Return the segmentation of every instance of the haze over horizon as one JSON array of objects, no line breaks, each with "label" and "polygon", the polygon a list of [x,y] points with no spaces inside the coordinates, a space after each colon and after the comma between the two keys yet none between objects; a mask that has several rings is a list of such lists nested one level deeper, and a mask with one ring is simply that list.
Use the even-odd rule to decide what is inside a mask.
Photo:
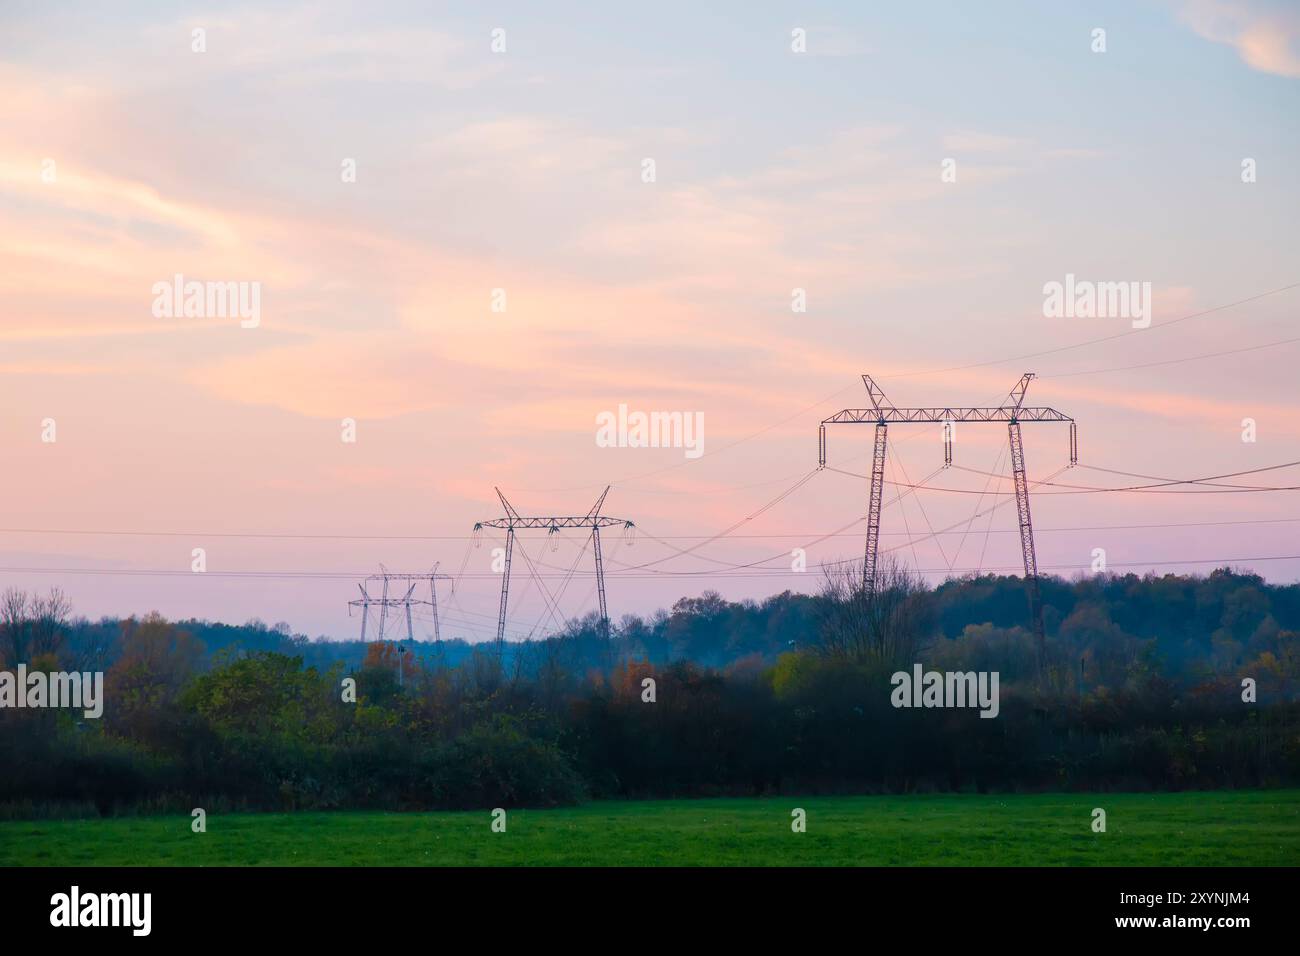
[{"label": "haze over horizon", "polygon": [[[463,571],[454,604],[444,599],[444,637],[492,638],[499,592],[491,532],[475,547],[473,523],[502,516],[494,486],[524,515],[582,515],[610,484],[604,512],[638,526],[604,535],[611,617],[650,612],[711,588],[732,599],[818,588],[818,563],[861,555],[866,483],[870,427],[833,426],[826,469],[756,516],[817,466],[817,423],[840,408],[869,405],[860,374],[872,374],[897,406],[998,405],[1024,371],[1037,372],[1025,404],[1055,407],[1079,422],[1080,467],[1068,470],[1067,431],[1057,424],[1024,425],[1030,479],[1035,529],[1044,573],[1086,573],[1100,547],[1113,571],[1204,572],[1227,563],[1284,583],[1300,579],[1297,492],[1181,487],[1108,494],[1089,489],[1245,473],[1300,460],[1299,293],[1300,12],[1287,3],[1175,1],[1070,8],[1019,3],[867,9],[838,4],[744,4],[744,17],[679,3],[619,8],[391,4],[361,11],[342,5],[163,4],[113,11],[94,4],[7,3],[0,10],[0,342],[0,415],[8,488],[0,514],[0,587],[63,588],[80,616],[145,614],[289,623],[297,631],[343,638],[360,632],[346,604],[378,569]],[[948,470],[937,426],[892,426],[888,500],[905,484],[934,485],[885,510],[881,542],[934,581],[974,568],[1021,570],[1003,427],[961,424]],[[1152,319],[1044,317],[1044,284],[1068,280],[1151,283]],[[596,421],[620,408],[702,415],[703,449],[600,447]],[[259,318],[156,316],[155,286],[185,280],[259,283]],[[553,587],[578,563],[559,605],[569,618],[595,609],[594,580],[580,534],[520,538]],[[541,636],[556,625],[517,551],[509,634]],[[1239,485],[1300,486],[1294,467],[1221,480]],[[804,545],[808,572],[791,571],[791,550]],[[191,573],[193,548],[206,550],[207,574]]]}]

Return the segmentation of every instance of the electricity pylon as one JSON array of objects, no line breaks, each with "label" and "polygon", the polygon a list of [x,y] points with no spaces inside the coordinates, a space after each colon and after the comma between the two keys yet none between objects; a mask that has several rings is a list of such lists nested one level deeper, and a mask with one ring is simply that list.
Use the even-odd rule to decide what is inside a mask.
[{"label": "electricity pylon", "polygon": [[[362,597],[349,602],[349,606],[362,608],[361,629],[361,641],[365,641],[370,607],[377,606],[380,610],[377,640],[384,640],[388,608],[403,608],[405,612],[407,639],[413,642],[412,606],[429,606],[432,612],[435,640],[441,641],[436,586],[437,580],[454,580],[451,576],[436,572],[439,564],[435,563],[431,571],[424,573],[391,573],[381,565],[381,574],[368,576],[359,586]],[[389,598],[389,582],[399,582],[406,585],[406,591],[401,598]],[[381,597],[373,597],[369,595],[366,585],[373,581],[382,581]],[[417,586],[427,580],[429,591],[428,601],[414,597]]]},{"label": "electricity pylon", "polygon": [[888,425],[892,423],[941,423],[944,427],[945,467],[952,464],[953,425],[958,422],[1007,422],[1026,583],[1040,667],[1045,665],[1045,640],[1040,589],[1020,426],[1022,422],[1068,422],[1070,426],[1070,465],[1077,464],[1077,427],[1073,419],[1050,407],[1025,407],[1022,402],[1034,373],[1025,373],[1004,401],[997,407],[946,407],[896,408],[869,375],[862,375],[872,405],[871,409],[844,409],[821,423],[819,438],[819,468],[826,466],[826,425],[842,423],[875,424],[875,439],[868,507],[864,570],[864,585],[869,593],[875,590],[880,519]]},{"label": "electricity pylon", "polygon": [[[498,488],[494,488],[503,506],[506,517],[476,523],[473,531],[478,532],[484,527],[503,529],[507,531],[497,634],[498,654],[503,654],[513,547],[516,529],[546,529],[549,535],[567,528],[591,528],[602,634],[608,639],[610,629],[603,572],[603,559],[599,529],[619,525],[632,530],[634,522],[600,515],[600,510],[610,489],[608,486],[587,514],[581,517],[567,516],[521,517]],[[554,600],[539,577],[538,583],[549,604],[554,605]]]}]

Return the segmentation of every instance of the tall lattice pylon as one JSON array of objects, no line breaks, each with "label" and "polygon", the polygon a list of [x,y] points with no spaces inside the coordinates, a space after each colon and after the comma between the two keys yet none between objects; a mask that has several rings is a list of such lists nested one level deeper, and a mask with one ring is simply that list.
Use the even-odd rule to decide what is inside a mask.
[{"label": "tall lattice pylon", "polygon": [[998,407],[895,407],[869,375],[861,376],[873,407],[842,410],[821,423],[819,435],[819,468],[826,466],[826,425],[843,423],[876,425],[867,519],[866,551],[864,561],[864,586],[870,592],[875,591],[881,505],[887,444],[887,425],[897,423],[936,423],[944,426],[945,465],[951,464],[953,427],[956,422],[1007,422],[1026,584],[1040,668],[1045,664],[1045,640],[1040,589],[1020,426],[1022,422],[1069,422],[1070,465],[1077,463],[1077,426],[1073,419],[1050,407],[1024,407],[1023,400],[1034,373],[1025,373],[1004,401]]},{"label": "tall lattice pylon", "polygon": [[[607,640],[611,634],[608,614],[600,533],[601,528],[621,525],[626,529],[633,529],[633,522],[601,515],[600,511],[611,487],[607,487],[585,516],[557,516],[521,517],[498,488],[494,488],[505,513],[505,517],[476,523],[473,531],[478,532],[485,527],[504,529],[506,533],[496,644],[499,657],[504,654],[504,641],[513,550],[516,529],[545,529],[550,535],[569,528],[591,529],[602,634]],[[550,605],[555,606],[555,599],[538,576],[538,586]]]}]

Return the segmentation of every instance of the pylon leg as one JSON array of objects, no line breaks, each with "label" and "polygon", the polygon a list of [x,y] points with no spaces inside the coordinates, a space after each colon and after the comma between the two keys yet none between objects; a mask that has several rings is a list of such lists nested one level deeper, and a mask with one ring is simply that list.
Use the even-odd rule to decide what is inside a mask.
[{"label": "pylon leg", "polygon": [[593,539],[597,584],[602,633],[603,637],[608,640],[610,636],[610,625],[607,612],[605,585],[603,575],[603,559],[598,525],[593,525]]},{"label": "pylon leg", "polygon": [[883,423],[876,424],[873,462],[869,495],[867,533],[864,566],[864,587],[869,591],[875,591],[879,531],[886,453],[887,425]]},{"label": "pylon leg", "polygon": [[507,531],[503,573],[503,580],[499,611],[497,638],[496,637],[498,658],[503,658],[504,652],[504,637],[508,599],[508,593],[514,536],[513,527],[509,527]]},{"label": "pylon leg", "polygon": [[1028,594],[1040,671],[1045,667],[1045,636],[1035,548],[1020,426],[1018,422],[1012,421],[1008,426],[1012,465],[1025,574],[1025,582]]},{"label": "pylon leg", "polygon": [[435,641],[441,642],[439,614],[436,592],[436,577],[430,577],[430,589]]}]

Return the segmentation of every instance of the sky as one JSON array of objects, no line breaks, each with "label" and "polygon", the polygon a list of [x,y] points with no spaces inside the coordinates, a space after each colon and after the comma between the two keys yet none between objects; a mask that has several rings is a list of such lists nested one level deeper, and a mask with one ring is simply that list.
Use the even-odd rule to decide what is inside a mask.
[{"label": "sky", "polygon": [[[500,4],[54,4],[0,0],[0,420],[6,490],[0,501],[0,587],[63,588],[78,614],[281,621],[308,635],[356,636],[358,582],[379,570],[442,570],[458,580],[439,584],[444,637],[494,637],[501,576],[492,567],[501,532],[473,525],[502,515],[498,486],[521,515],[584,515],[608,484],[604,513],[636,524],[604,533],[610,615],[645,614],[713,588],[732,600],[819,588],[819,564],[862,554],[871,427],[832,426],[826,470],[817,470],[817,424],[841,408],[869,405],[860,374],[871,374],[896,406],[998,405],[1024,371],[1036,372],[1025,404],[1052,406],[1078,421],[1079,466],[1069,466],[1065,425],[1024,425],[1033,514],[1041,569],[1069,576],[1095,569],[1196,573],[1229,563],[1282,582],[1300,580],[1298,492],[1175,486],[1119,493],[1092,490],[1247,472],[1300,460],[1299,331],[1300,9],[1282,2],[954,3]],[[961,424],[947,470],[938,425],[893,425],[881,545],[930,578],[1021,565],[1003,426]],[[596,608],[590,546],[574,532],[520,534],[507,636],[538,637]],[[599,444],[597,418],[622,406],[703,420],[702,450]],[[1079,281],[1150,283],[1149,327],[1133,315],[1046,316],[1045,285]],[[258,313],[159,308],[176,277],[257,288]],[[1222,480],[1268,488],[1300,486],[1300,467]],[[415,636],[433,632],[421,608]]]}]

